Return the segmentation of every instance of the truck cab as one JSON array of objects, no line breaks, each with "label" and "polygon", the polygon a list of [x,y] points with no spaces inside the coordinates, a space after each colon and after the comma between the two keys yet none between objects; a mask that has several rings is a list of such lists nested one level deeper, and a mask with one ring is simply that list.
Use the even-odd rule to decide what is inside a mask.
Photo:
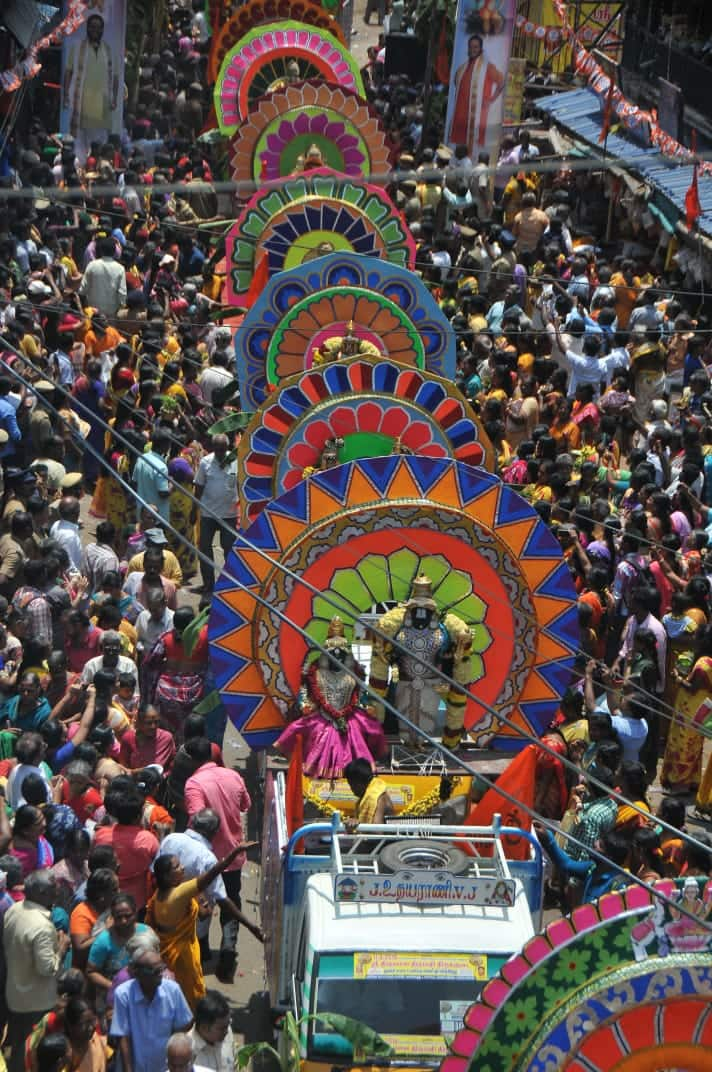
[{"label": "truck cab", "polygon": [[[394,821],[384,825],[360,825],[355,833],[346,833],[338,815],[331,822],[308,824],[288,839],[282,819],[283,787],[278,774],[270,791],[274,834],[281,834],[264,857],[263,918],[267,940],[268,973],[273,1004],[292,1010],[300,1025],[300,1062],[306,1067],[372,1065],[374,1060],[354,1052],[347,1040],[314,1018],[319,1012],[340,1013],[361,1021],[379,1033],[392,1048],[391,1066],[435,1067],[447,1052],[447,1043],[462,1026],[463,1017],[484,984],[536,932],[541,892],[541,858],[538,843],[531,835],[501,827],[430,826],[422,821]],[[520,833],[531,846],[529,860],[507,861],[502,837]]]}]

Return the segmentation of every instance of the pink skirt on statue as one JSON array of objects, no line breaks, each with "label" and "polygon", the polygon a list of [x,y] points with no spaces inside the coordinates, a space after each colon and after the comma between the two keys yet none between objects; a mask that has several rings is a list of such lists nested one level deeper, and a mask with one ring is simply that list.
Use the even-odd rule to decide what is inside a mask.
[{"label": "pink skirt on statue", "polygon": [[341,776],[346,765],[356,758],[363,758],[373,765],[375,759],[382,757],[388,748],[380,722],[361,709],[357,709],[347,720],[345,733],[340,733],[333,721],[317,712],[298,718],[286,728],[275,743],[275,747],[287,756],[291,755],[297,738],[302,737],[303,771],[310,778],[335,778]]}]

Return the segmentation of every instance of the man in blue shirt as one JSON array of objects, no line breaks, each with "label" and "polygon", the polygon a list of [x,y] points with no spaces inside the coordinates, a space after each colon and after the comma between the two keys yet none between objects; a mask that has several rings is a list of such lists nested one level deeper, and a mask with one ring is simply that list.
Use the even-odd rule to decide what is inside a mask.
[{"label": "man in blue shirt", "polygon": [[118,1038],[124,1072],[163,1072],[166,1068],[166,1046],[172,1034],[187,1030],[192,1022],[192,1014],[179,985],[174,981],[162,978],[164,967],[159,953],[144,949],[135,952],[129,964],[134,978],[117,986],[115,994],[111,1034]]},{"label": "man in blue shirt", "polygon": [[170,447],[170,441],[166,433],[159,429],[155,432],[150,450],[142,454],[136,461],[133,472],[133,478],[137,496],[137,519],[140,519],[141,507],[145,504],[152,505],[167,524],[169,520],[169,484],[167,463],[165,459]]},{"label": "man in blue shirt", "polygon": [[7,433],[8,441],[0,449],[0,459],[9,459],[15,455],[15,445],[21,441],[21,433],[17,421],[15,406],[9,401],[8,396],[12,389],[12,383],[9,377],[0,376],[0,429]]}]

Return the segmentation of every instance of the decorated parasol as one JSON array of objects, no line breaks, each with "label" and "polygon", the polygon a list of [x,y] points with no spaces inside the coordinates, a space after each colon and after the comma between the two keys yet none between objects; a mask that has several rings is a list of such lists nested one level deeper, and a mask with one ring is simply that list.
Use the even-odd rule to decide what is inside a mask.
[{"label": "decorated parasol", "polygon": [[413,273],[391,263],[346,252],[317,258],[270,278],[255,304],[248,310],[237,345],[237,366],[244,406],[252,410],[263,401],[267,393],[285,377],[311,367],[322,346],[332,338],[346,335],[347,325],[366,347],[401,363],[414,365],[453,380],[455,373],[455,338],[447,319],[422,280]]},{"label": "decorated parasol", "polygon": [[[702,1072],[709,1067],[712,1042],[709,984],[712,967],[712,942],[710,934],[657,899],[647,889],[632,885],[577,908],[569,917],[557,919],[525,944],[486,985],[464,1017],[464,1029],[455,1035],[439,1072],[542,1072],[546,1069],[564,1069],[568,1072],[657,1072],[663,1068]],[[656,888],[673,901],[682,899],[688,909],[703,919],[712,901],[712,885],[706,877],[656,883]]]},{"label": "decorated parasol", "polygon": [[238,449],[240,512],[245,523],[253,520],[270,501],[299,482],[306,471],[320,469],[328,445],[335,442],[338,462],[400,452],[438,458],[451,458],[493,470],[494,452],[479,419],[457,389],[445,379],[374,357],[353,357],[297,374],[283,381],[259,408],[244,431]]},{"label": "decorated parasol", "polygon": [[223,58],[253,27],[277,21],[290,20],[329,31],[334,36],[344,45],[346,44],[342,28],[331,13],[331,5],[315,3],[310,0],[248,0],[230,15],[213,33],[208,63],[207,76],[209,83],[215,83]]},{"label": "decorated parasol", "polygon": [[[318,472],[268,504],[236,543],[214,592],[210,622],[211,661],[218,688],[231,718],[252,746],[270,745],[281,731],[296,696],[308,644],[292,623],[304,629],[311,639],[323,643],[332,617],[338,612],[349,627],[376,607],[406,601],[415,577],[427,572],[439,612],[457,614],[471,629],[475,679],[464,722],[474,740],[516,752],[526,742],[478,703],[485,701],[529,733],[539,734],[555,716],[561,691],[568,683],[579,638],[575,593],[559,545],[531,505],[489,473],[452,460],[398,455],[356,461]],[[280,563],[314,588],[317,593],[277,567]]]},{"label": "decorated parasol", "polygon": [[[364,87],[358,64],[344,44],[327,31],[296,22],[284,21],[255,27],[242,37],[224,57],[215,82],[214,95],[215,112],[220,130],[225,134],[233,134],[259,97],[293,82],[316,78],[337,86],[342,86],[364,96]],[[290,71],[295,64],[295,72]]]},{"label": "decorated parasol", "polygon": [[415,243],[400,214],[384,191],[363,181],[325,169],[318,169],[305,175],[295,177],[276,187],[263,187],[254,194],[226,236],[228,270],[227,283],[228,300],[237,305],[247,293],[256,271],[266,266],[266,276],[299,266],[326,254],[339,251],[374,257],[403,268],[413,268],[415,259]]},{"label": "decorated parasol", "polygon": [[235,181],[267,182],[291,175],[314,148],[319,151],[323,165],[352,176],[378,176],[378,181],[389,171],[391,147],[381,122],[370,106],[353,92],[321,82],[307,82],[287,86],[256,101],[249,114],[239,126],[232,140],[232,176]]}]

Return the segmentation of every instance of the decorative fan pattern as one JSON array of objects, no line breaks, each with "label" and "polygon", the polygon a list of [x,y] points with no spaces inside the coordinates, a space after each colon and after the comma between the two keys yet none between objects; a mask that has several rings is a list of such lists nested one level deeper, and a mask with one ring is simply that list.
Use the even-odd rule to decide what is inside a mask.
[{"label": "decorative fan pattern", "polygon": [[[385,357],[422,364],[421,359],[407,356],[416,338],[423,350],[426,370],[452,380],[455,372],[455,341],[449,323],[425,285],[415,274],[392,264],[371,258],[339,253],[313,260],[297,268],[279,273],[271,278],[257,301],[247,312],[236,345],[237,370],[244,406],[252,411],[265,399],[270,385],[289,375],[309,366],[314,347],[325,339],[343,333],[340,326],[353,319],[355,334],[373,343]],[[363,300],[358,310],[348,300],[358,295]],[[410,330],[403,332],[404,316],[411,324]],[[283,330],[286,321],[292,326],[288,332]]]},{"label": "decorative fan pattern", "polygon": [[[485,987],[466,1015],[463,1029],[452,1042],[451,1053],[442,1063],[440,1072],[548,1072],[552,1069],[580,1072],[653,1072],[663,1069],[703,1070],[708,1067],[712,1039],[712,944],[708,933],[682,917],[675,918],[664,905],[643,887],[632,886],[576,909],[570,917],[556,920],[524,946]],[[692,908],[707,919],[712,898],[712,883],[701,877]],[[672,880],[655,884],[668,897],[681,896]]]},{"label": "decorative fan pattern", "polygon": [[348,90],[321,82],[290,84],[256,101],[249,114],[239,126],[232,140],[232,167],[234,181],[270,182],[292,174],[297,167],[297,157],[306,155],[313,143],[322,151],[325,166],[352,176],[381,176],[389,172],[391,153],[390,143],[378,117],[367,103]]},{"label": "decorative fan pattern", "polygon": [[324,169],[318,169],[305,175],[288,180],[278,187],[266,187],[257,191],[245,207],[226,238],[228,299],[236,305],[247,292],[257,267],[266,256],[270,276],[305,263],[327,252],[337,251],[378,257],[399,267],[413,268],[415,256],[415,244],[409,231],[390,199],[383,190],[359,180]]},{"label": "decorative fan pattern", "polygon": [[207,73],[208,82],[212,84],[216,81],[221,64],[225,56],[249,30],[257,26],[280,20],[291,20],[329,31],[343,46],[347,45],[342,28],[333,16],[324,8],[332,8],[330,4],[321,5],[310,0],[248,0],[230,14],[229,18],[214,30],[209,57]]},{"label": "decorative fan pattern", "polygon": [[[568,684],[578,639],[575,593],[557,542],[530,505],[490,473],[454,461],[420,457],[391,456],[351,462],[313,475],[270,503],[237,541],[214,593],[210,623],[211,657],[217,685],[232,719],[253,747],[270,744],[280,732],[297,690],[307,643],[291,622],[304,628],[339,611],[347,624],[408,589],[423,558],[441,556],[451,565],[455,578],[467,578],[467,591],[456,580],[449,606],[473,595],[486,607],[480,621],[483,645],[481,676],[466,709],[465,723],[476,741],[495,741],[498,746],[516,752],[524,743],[520,735],[500,723],[477,702],[483,700],[529,732],[540,733],[556,712],[560,691]],[[275,563],[280,563],[320,593],[286,575]],[[347,588],[340,583],[350,570]],[[324,598],[331,594],[337,607]]]},{"label": "decorative fan pattern", "polygon": [[356,357],[304,372],[283,381],[276,392],[269,394],[243,433],[238,451],[238,463],[242,477],[239,487],[242,518],[251,522],[271,500],[300,481],[305,467],[317,467],[327,439],[343,438],[339,461],[392,453],[398,441],[410,453],[435,457],[451,457],[471,465],[480,465],[492,472],[495,464],[494,451],[477,417],[455,387],[442,378],[374,358]]},{"label": "decorative fan pattern", "polygon": [[284,21],[256,27],[243,36],[224,57],[215,83],[214,100],[218,126],[223,134],[234,134],[240,121],[248,115],[251,106],[265,93],[288,83],[287,63],[295,60],[299,66],[299,80],[318,78],[364,96],[364,87],[358,64],[345,46],[328,31],[309,27],[297,22]]}]

